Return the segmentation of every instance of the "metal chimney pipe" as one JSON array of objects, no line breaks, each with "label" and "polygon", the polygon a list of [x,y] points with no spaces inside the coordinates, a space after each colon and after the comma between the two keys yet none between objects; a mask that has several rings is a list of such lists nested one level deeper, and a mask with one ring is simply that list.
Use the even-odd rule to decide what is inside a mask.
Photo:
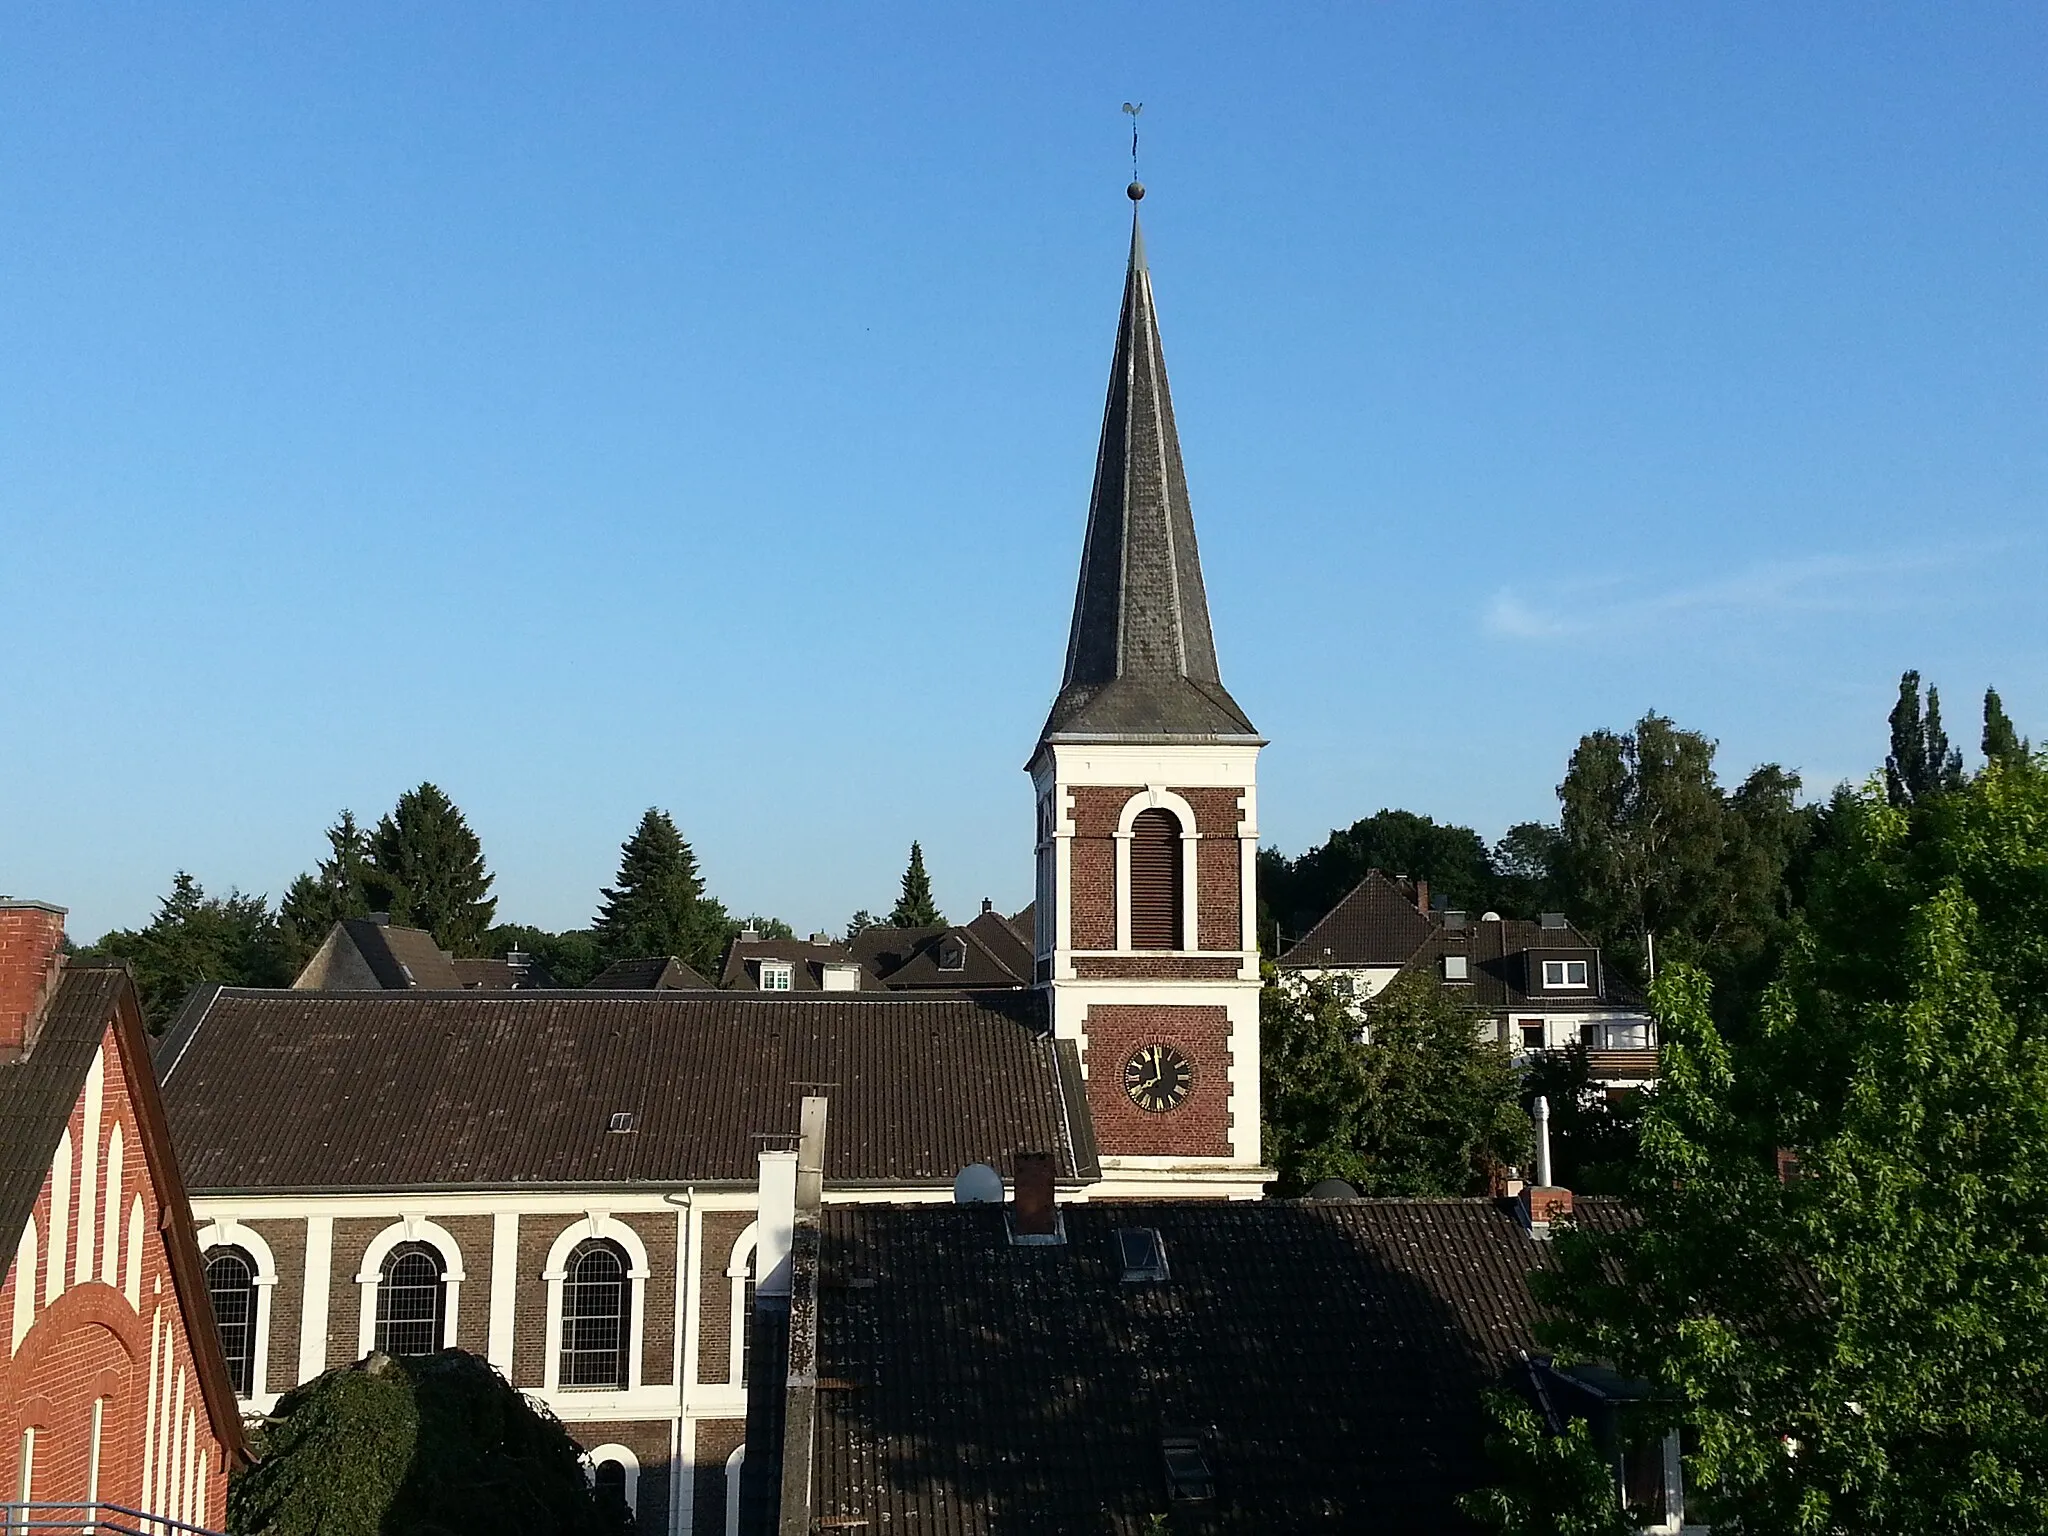
[{"label": "metal chimney pipe", "polygon": [[1533,1111],[1536,1151],[1536,1182],[1539,1187],[1550,1187],[1552,1183],[1552,1168],[1549,1132],[1549,1108],[1546,1097],[1539,1095],[1535,1100]]}]

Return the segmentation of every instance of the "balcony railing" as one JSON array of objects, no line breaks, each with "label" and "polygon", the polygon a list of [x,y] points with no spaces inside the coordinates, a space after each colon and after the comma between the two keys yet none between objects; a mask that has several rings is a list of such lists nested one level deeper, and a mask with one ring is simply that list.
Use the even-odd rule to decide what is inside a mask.
[{"label": "balcony railing", "polygon": [[1588,1051],[1588,1060],[1591,1073],[1595,1078],[1606,1081],[1648,1081],[1658,1076],[1659,1052],[1652,1047],[1606,1049],[1596,1048]]},{"label": "balcony railing", "polygon": [[211,1529],[107,1503],[33,1502],[0,1504],[0,1533],[38,1533],[42,1536],[222,1536]]}]

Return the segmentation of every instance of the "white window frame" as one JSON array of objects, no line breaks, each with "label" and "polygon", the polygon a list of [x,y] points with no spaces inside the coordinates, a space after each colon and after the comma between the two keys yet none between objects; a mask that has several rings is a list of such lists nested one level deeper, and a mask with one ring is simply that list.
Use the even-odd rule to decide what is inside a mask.
[{"label": "white window frame", "polygon": [[[1523,1051],[1546,1049],[1548,1045],[1548,1020],[1543,1018],[1531,1019],[1517,1015],[1515,1022],[1518,1043],[1516,1048]],[[1540,1044],[1532,1045],[1528,1043],[1526,1031],[1530,1025],[1535,1025],[1539,1030],[1542,1038]]]},{"label": "white window frame", "polygon": [[[279,1280],[273,1252],[259,1233],[229,1217],[214,1219],[196,1233],[204,1264],[215,1248],[237,1248],[248,1255],[255,1267],[255,1291],[253,1356],[249,1396],[239,1400],[246,1405],[258,1405],[264,1412],[274,1405],[275,1395],[270,1392],[267,1379],[273,1291]],[[374,1301],[371,1307],[372,1325],[374,1329]]]},{"label": "white window frame", "polygon": [[[1543,986],[1546,991],[1560,990],[1583,991],[1590,989],[1590,962],[1583,959],[1546,959],[1542,961],[1543,971]],[[1579,969],[1579,978],[1576,982],[1569,979],[1573,966]],[[1556,968],[1559,979],[1552,980],[1552,968]]]},{"label": "white window frame", "polygon": [[727,1384],[733,1387],[745,1387],[743,1370],[746,1348],[746,1330],[752,1321],[747,1314],[747,1281],[759,1278],[753,1273],[758,1243],[758,1222],[748,1224],[733,1243],[725,1273],[729,1283],[730,1326],[728,1331],[729,1353]]},{"label": "white window frame", "polygon": [[787,992],[793,990],[794,962],[775,960],[763,960],[758,963],[758,991]]},{"label": "white window frame", "polygon": [[580,1401],[620,1395],[620,1389],[596,1387],[563,1387],[560,1382],[562,1315],[568,1258],[578,1244],[591,1239],[613,1241],[626,1253],[628,1261],[627,1277],[630,1287],[630,1335],[627,1341],[627,1384],[624,1391],[630,1393],[641,1388],[644,1351],[645,1290],[651,1271],[645,1243],[633,1229],[604,1211],[592,1210],[557,1236],[550,1249],[542,1277],[547,1285],[544,1391],[572,1395]]},{"label": "white window frame", "polygon": [[587,1482],[594,1491],[597,1465],[605,1460],[619,1463],[624,1471],[624,1496],[629,1509],[637,1519],[640,1469],[637,1457],[631,1449],[617,1443],[607,1442],[584,1453],[582,1460]]},{"label": "white window frame", "polygon": [[361,1294],[357,1359],[364,1358],[374,1349],[378,1289],[381,1283],[383,1263],[394,1248],[409,1241],[431,1244],[442,1255],[444,1299],[440,1348],[450,1347],[458,1336],[460,1286],[465,1278],[460,1245],[447,1230],[421,1217],[404,1217],[377,1233],[368,1246],[356,1278]]},{"label": "white window frame", "polygon": [[1116,951],[1137,954],[1132,941],[1131,900],[1131,847],[1136,817],[1145,810],[1163,809],[1177,817],[1181,830],[1181,877],[1180,928],[1173,951],[1145,951],[1144,953],[1199,953],[1198,846],[1200,839],[1194,810],[1186,800],[1169,789],[1154,785],[1137,792],[1124,803],[1115,835],[1115,883]]}]

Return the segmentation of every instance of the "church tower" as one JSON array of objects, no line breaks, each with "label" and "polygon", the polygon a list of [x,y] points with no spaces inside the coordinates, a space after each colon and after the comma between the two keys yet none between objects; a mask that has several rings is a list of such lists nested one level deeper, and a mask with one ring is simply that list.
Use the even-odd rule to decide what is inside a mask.
[{"label": "church tower", "polygon": [[1144,189],[1134,181],[1131,249],[1062,685],[1029,764],[1037,801],[1036,979],[1048,996],[1054,1034],[1078,1043],[1106,1181],[1120,1194],[1257,1196],[1270,1172],[1259,1166],[1259,975],[1256,945],[1256,762],[1263,740],[1221,682],[1137,208]]}]

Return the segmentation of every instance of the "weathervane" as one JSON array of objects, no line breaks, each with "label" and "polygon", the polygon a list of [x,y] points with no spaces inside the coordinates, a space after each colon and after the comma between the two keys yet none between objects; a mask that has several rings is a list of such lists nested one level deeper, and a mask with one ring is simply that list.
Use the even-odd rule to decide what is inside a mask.
[{"label": "weathervane", "polygon": [[1131,155],[1133,170],[1132,180],[1127,191],[1132,201],[1136,202],[1144,196],[1144,189],[1138,178],[1139,116],[1143,109],[1143,103],[1125,101],[1121,110],[1132,119]]}]

